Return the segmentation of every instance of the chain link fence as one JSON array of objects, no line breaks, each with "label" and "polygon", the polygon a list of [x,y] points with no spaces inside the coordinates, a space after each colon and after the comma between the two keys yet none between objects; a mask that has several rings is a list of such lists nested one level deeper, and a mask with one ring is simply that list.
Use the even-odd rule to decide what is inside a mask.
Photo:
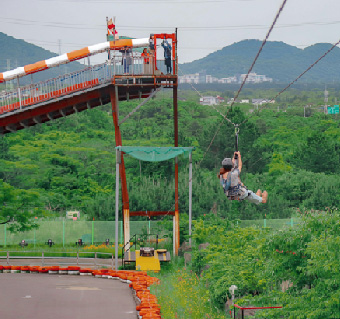
[{"label": "chain link fence", "polygon": [[[50,239],[57,245],[73,245],[81,238],[83,243],[88,245],[105,243],[108,238],[111,245],[114,243],[115,233],[115,221],[83,221],[56,220],[52,221],[38,221],[39,228],[30,231],[13,233],[8,230],[6,225],[0,225],[0,246],[17,245],[23,240],[29,245],[44,244]],[[159,221],[149,221],[130,221],[130,232],[131,236],[135,235],[139,236],[148,235],[153,236],[159,235],[160,238],[167,234],[171,239],[173,235],[166,232]],[[237,227],[266,227],[274,229],[281,229],[287,227],[294,227],[299,225],[300,221],[298,218],[292,218],[288,219],[271,219],[249,220],[241,220],[236,222]],[[119,244],[123,244],[123,223],[119,220]]]},{"label": "chain link fence", "polygon": [[[109,239],[110,243],[114,244],[115,232],[115,221],[75,221],[62,220],[58,221],[38,221],[39,228],[24,232],[13,233],[8,230],[6,225],[0,225],[0,246],[17,245],[23,240],[28,244],[45,244],[50,238],[57,245],[73,245],[81,238],[84,244],[98,244],[105,243],[106,239]],[[160,234],[159,221],[130,221],[130,232],[131,236],[135,234],[139,236],[146,235],[154,235],[159,234],[160,236],[164,234],[164,230]],[[123,224],[121,220],[119,223],[119,243],[123,244]]]}]

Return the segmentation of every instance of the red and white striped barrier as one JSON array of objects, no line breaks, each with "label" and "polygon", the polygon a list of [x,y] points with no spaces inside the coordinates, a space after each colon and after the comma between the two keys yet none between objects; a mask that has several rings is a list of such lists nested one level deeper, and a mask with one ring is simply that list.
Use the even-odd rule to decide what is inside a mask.
[{"label": "red and white striped barrier", "polygon": [[81,59],[85,57],[97,54],[109,50],[119,50],[125,47],[130,47],[134,48],[141,47],[145,47],[149,46],[149,38],[144,38],[140,39],[123,39],[114,41],[110,41],[90,46],[54,57],[46,60],[41,61],[21,67],[16,68],[16,69],[0,73],[0,83],[30,74],[42,71],[46,69],[54,67],[60,65],[69,63],[73,61]]}]

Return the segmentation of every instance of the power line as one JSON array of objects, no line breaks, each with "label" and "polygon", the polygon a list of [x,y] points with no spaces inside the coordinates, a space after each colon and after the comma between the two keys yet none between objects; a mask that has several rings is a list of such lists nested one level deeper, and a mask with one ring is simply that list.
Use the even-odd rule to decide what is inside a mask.
[{"label": "power line", "polygon": [[[182,31],[197,31],[201,32],[205,30],[222,30],[246,30],[263,29],[267,29],[267,26],[263,25],[253,24],[245,24],[238,26],[233,25],[215,26],[162,26],[128,25],[117,25],[117,29],[132,30],[148,30],[157,29],[162,30],[173,29],[176,27]],[[29,25],[36,24],[48,27],[51,27],[67,29],[92,29],[101,30],[107,26],[104,24],[93,24],[71,23],[60,22],[33,20],[13,18],[4,17],[0,17],[0,20],[3,20],[4,23],[15,24],[19,24]],[[307,22],[277,25],[276,28],[287,28],[314,25],[322,26],[340,24],[340,20],[327,22],[317,21],[311,21]]]},{"label": "power line", "polygon": [[192,4],[211,3],[217,3],[238,2],[253,2],[257,0],[194,0],[190,1],[186,0],[180,0],[176,1],[176,0],[171,1],[167,0],[50,0],[50,2],[54,1],[55,2],[77,3],[94,3],[98,4],[99,3],[111,3],[109,4],[118,3],[133,3],[137,4],[141,3],[143,4],[147,3],[158,4],[179,4],[188,3]]}]

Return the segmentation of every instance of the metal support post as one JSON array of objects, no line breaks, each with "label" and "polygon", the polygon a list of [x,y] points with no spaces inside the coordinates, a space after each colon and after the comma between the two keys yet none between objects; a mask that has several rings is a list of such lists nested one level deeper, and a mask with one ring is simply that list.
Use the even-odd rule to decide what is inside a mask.
[{"label": "metal support post", "polygon": [[123,221],[120,221],[120,243],[123,244]]},{"label": "metal support post", "polygon": [[118,243],[119,217],[119,174],[121,158],[121,152],[117,150],[116,151],[116,184],[115,203],[115,270],[118,270]]},{"label": "metal support post", "polygon": [[191,248],[192,242],[191,238],[192,232],[192,154],[190,151],[189,156],[189,245]]},{"label": "metal support post", "polygon": [[10,254],[9,256],[9,251],[7,251],[7,266],[9,266],[9,258]]},{"label": "metal support post", "polygon": [[176,256],[176,229],[175,216],[173,216],[173,256]]},{"label": "metal support post", "polygon": [[77,266],[79,263],[79,251],[77,251]]},{"label": "metal support post", "polygon": [[21,105],[22,107],[21,97],[21,93],[20,86],[19,77],[17,77],[17,88],[19,101],[20,109],[22,108]]},{"label": "metal support post", "polygon": [[[121,159],[120,170],[122,195],[123,209],[123,214],[124,236],[124,245],[128,243],[130,238],[130,229],[129,220],[130,214],[129,203],[129,199],[126,180],[126,174],[125,170],[123,154],[121,154]],[[116,85],[114,89],[110,91],[110,95],[112,107],[112,112],[113,120],[115,128],[115,136],[116,146],[122,146],[122,140],[119,125],[119,121],[118,98],[118,88]],[[125,250],[129,249],[129,245],[125,245]]]},{"label": "metal support post", "polygon": [[4,228],[4,245],[6,248],[7,244],[7,226],[5,223]]},{"label": "metal support post", "polygon": [[42,266],[44,266],[44,252],[42,252]]},{"label": "metal support post", "polygon": [[63,219],[63,248],[65,245],[65,219]]},{"label": "metal support post", "polygon": [[[174,230],[175,238],[175,253],[176,257],[178,255],[178,251],[180,244],[180,235],[179,214],[179,206],[178,199],[179,201],[178,190],[178,159],[176,156],[175,161],[175,211],[174,222],[175,226]],[[178,148],[178,93],[177,86],[174,86],[173,90],[173,94],[174,116],[174,146]]]},{"label": "metal support post", "polygon": [[94,220],[92,220],[92,242],[91,240],[92,244],[91,242],[92,246],[94,243]]}]

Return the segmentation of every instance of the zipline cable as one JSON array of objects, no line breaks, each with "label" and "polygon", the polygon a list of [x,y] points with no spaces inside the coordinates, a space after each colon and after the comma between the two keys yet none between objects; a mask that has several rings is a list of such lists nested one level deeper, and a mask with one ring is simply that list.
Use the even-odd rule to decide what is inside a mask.
[{"label": "zipline cable", "polygon": [[[231,108],[228,111],[226,115],[223,115],[216,107],[212,106],[223,118],[218,127],[210,143],[203,156],[202,160],[198,164],[198,168],[205,157],[225,120],[227,120],[235,126],[235,148],[238,152],[238,136],[239,126],[240,126],[249,120],[250,117],[246,118],[244,121],[239,124],[234,124],[231,120],[227,118],[227,116]],[[336,43],[327,51],[312,64],[303,72],[295,79],[291,82],[266,104],[262,108],[263,110],[266,106],[273,101],[280,95],[284,92],[296,82],[305,74],[315,66],[319,62],[331,52],[336,46],[340,44],[340,40]],[[279,14],[282,10],[286,2],[285,0],[279,11],[277,16],[274,20],[275,24]],[[253,67],[259,55],[262,50],[264,44],[263,44],[254,61],[251,68]],[[197,92],[200,97],[204,96],[194,87],[192,83],[189,83],[193,89]],[[168,215],[175,205],[175,203],[172,208],[168,212],[161,220],[162,220]],[[241,87],[238,93],[240,92],[244,83],[242,83]],[[271,33],[273,25],[270,30]],[[178,70],[183,73],[180,69]],[[248,75],[250,73],[248,70]],[[232,102],[234,103],[236,99]],[[178,200],[181,198],[179,196]],[[265,40],[268,38],[267,36]],[[269,31],[267,34],[268,35]],[[237,128],[237,133],[236,131]]]},{"label": "zipline cable", "polygon": [[[336,43],[327,51],[312,64],[303,72],[294,80],[291,82],[283,89],[273,98],[267,103],[261,108],[264,108],[269,104],[272,102],[280,95],[284,92],[296,82],[305,74],[311,69],[326,56],[338,45],[340,44],[340,38],[339,41]],[[240,125],[246,122],[247,119],[240,124]]]},{"label": "zipline cable", "polygon": [[241,85],[236,95],[235,95],[230,107],[225,116],[223,116],[223,119],[219,125],[214,136],[204,154],[201,161],[200,160],[199,165],[201,164],[209,150],[221,127],[225,120],[229,121],[230,123],[234,125],[234,127],[239,126],[231,121],[228,117],[229,112],[232,111],[232,107],[236,101],[245,83],[257,60],[273,29],[283,9],[287,2],[287,0],[284,0],[281,5],[266,35],[265,39],[264,39],[260,48],[251,66],[248,71],[248,72]]},{"label": "zipline cable", "polygon": [[267,41],[284,7],[286,4],[287,0],[284,0],[280,7],[274,20],[266,35],[265,39],[264,39],[260,48],[254,60],[245,77],[240,87],[231,104],[230,109],[231,109],[239,95],[249,76],[258,58],[261,53],[263,48]]}]

